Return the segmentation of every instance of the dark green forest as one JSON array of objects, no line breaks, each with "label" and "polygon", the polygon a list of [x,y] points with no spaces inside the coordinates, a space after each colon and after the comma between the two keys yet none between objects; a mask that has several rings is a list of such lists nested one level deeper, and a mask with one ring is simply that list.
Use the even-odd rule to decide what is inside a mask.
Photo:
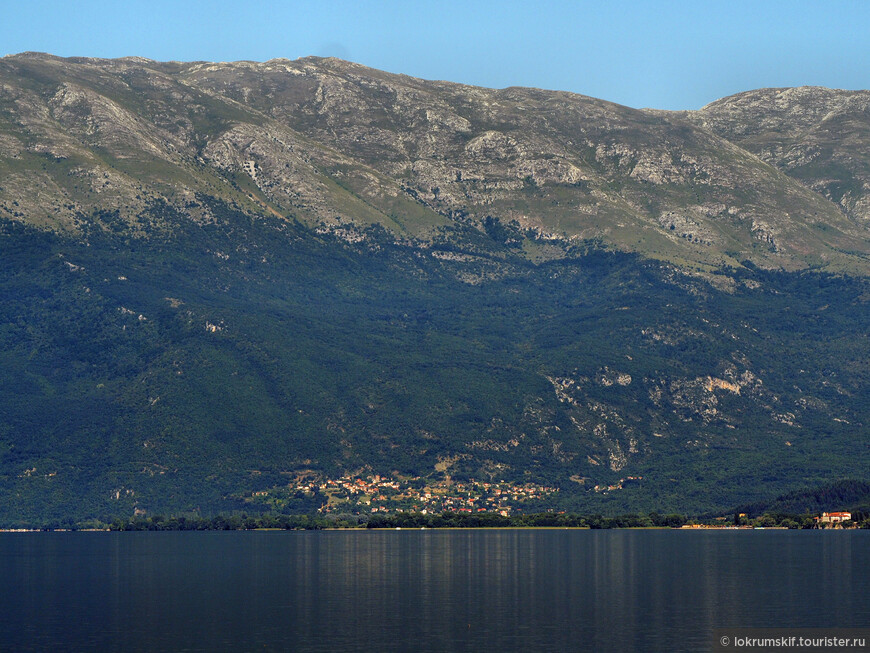
[{"label": "dark green forest", "polygon": [[[483,230],[454,226],[425,248],[399,239],[374,226],[357,242],[289,221],[252,215],[202,195],[215,221],[197,222],[165,204],[154,204],[133,228],[106,212],[88,216],[75,236],[46,232],[8,220],[0,222],[0,526],[128,517],[134,513],[206,515],[252,508],[243,499],[260,490],[286,486],[301,474],[330,476],[357,470],[412,476],[542,482],[562,488],[556,501],[543,509],[696,513],[726,509],[839,478],[867,478],[870,404],[869,287],[865,279],[810,271],[792,274],[747,266],[701,277],[590,242],[576,243],[567,258],[533,264],[517,250],[535,237],[493,220]],[[292,512],[316,510],[302,496]],[[628,476],[642,479],[607,491]]]},{"label": "dark green forest", "polygon": [[767,501],[760,501],[735,508],[735,512],[744,513],[751,517],[757,517],[766,513],[816,513],[847,508],[854,513],[859,513],[870,516],[870,483],[844,479],[815,488],[796,490]]}]

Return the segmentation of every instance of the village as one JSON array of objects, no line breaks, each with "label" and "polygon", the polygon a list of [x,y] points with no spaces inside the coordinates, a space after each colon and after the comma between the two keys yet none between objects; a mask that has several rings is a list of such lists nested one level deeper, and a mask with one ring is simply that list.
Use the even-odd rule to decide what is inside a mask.
[{"label": "village", "polygon": [[[337,478],[301,477],[287,485],[253,492],[245,501],[266,508],[275,513],[287,513],[294,510],[294,502],[304,498],[310,511],[330,519],[352,515],[362,516],[411,514],[430,516],[452,513],[461,516],[484,515],[516,518],[531,514],[544,513],[568,518],[564,510],[555,511],[551,506],[560,490],[556,487],[530,483],[521,484],[505,481],[455,480],[448,476],[438,479],[418,477],[348,474]],[[664,515],[626,522],[625,527],[653,526],[692,529],[851,528],[858,527],[849,512],[824,512],[819,515],[764,515],[753,518],[742,512],[738,514],[700,519],[688,519],[680,515]],[[598,493],[606,493],[619,490],[641,481],[642,477],[628,476],[611,485],[597,485],[590,489]]]},{"label": "village", "polygon": [[516,484],[505,482],[482,482],[478,481],[458,482],[447,479],[433,482],[418,478],[400,480],[373,475],[366,478],[356,478],[348,476],[326,480],[319,486],[320,492],[329,497],[328,503],[321,507],[320,512],[329,512],[351,508],[354,512],[384,513],[399,512],[419,512],[423,514],[447,512],[471,513],[484,512],[494,512],[507,516],[525,504],[541,499],[545,499],[558,492],[558,488],[529,484]]},{"label": "village", "polygon": [[519,484],[502,481],[488,482],[474,480],[456,481],[449,478],[434,480],[417,477],[385,477],[375,474],[364,477],[351,475],[310,481],[302,480],[287,488],[255,492],[252,498],[257,503],[268,503],[280,507],[281,495],[289,493],[323,496],[323,501],[317,513],[346,513],[365,514],[407,512],[430,514],[446,512],[471,513],[489,512],[509,516],[522,507],[551,497],[559,492],[558,488],[534,484]]}]

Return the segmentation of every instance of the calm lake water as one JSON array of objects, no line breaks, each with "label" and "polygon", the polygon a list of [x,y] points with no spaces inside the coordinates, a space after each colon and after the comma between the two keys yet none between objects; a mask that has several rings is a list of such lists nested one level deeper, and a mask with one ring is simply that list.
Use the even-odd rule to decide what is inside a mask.
[{"label": "calm lake water", "polygon": [[303,651],[710,651],[713,628],[721,627],[865,627],[870,625],[870,532],[796,531],[596,531],[556,530],[404,531],[0,534],[0,650]]}]

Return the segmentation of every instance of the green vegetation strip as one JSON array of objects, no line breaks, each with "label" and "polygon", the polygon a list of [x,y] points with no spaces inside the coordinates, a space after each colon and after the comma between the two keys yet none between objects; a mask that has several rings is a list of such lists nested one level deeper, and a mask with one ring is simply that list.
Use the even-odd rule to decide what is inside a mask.
[{"label": "green vegetation strip", "polygon": [[[683,515],[651,513],[645,515],[629,514],[610,517],[569,513],[539,513],[509,516],[492,513],[470,515],[461,513],[445,512],[440,514],[400,513],[385,515],[294,515],[268,514],[249,516],[245,514],[219,515],[210,517],[188,516],[138,516],[127,519],[116,518],[110,523],[94,520],[64,525],[52,524],[38,530],[171,531],[315,530],[334,529],[451,529],[494,528],[574,528],[599,529],[676,528],[686,529],[767,528],[806,529],[820,528],[817,514],[766,514],[753,519],[739,513],[729,517],[690,519]],[[870,529],[870,510],[853,512],[851,519],[827,528],[851,528]]]}]

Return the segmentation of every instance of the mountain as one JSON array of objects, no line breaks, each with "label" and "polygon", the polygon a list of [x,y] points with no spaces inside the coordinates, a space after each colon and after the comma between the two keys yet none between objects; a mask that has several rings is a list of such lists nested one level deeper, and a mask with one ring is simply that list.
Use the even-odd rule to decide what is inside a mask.
[{"label": "mountain", "polygon": [[749,151],[831,201],[857,225],[866,228],[870,222],[870,108],[870,91],[845,91],[814,87],[765,89],[743,93],[719,100],[687,115],[698,124]]},{"label": "mountain", "polygon": [[[723,100],[693,114],[641,111],[578,95],[519,88],[492,90],[392,75],[335,59],[274,60],[263,63],[159,63],[136,58],[114,60],[64,59],[38,54],[7,56],[0,61],[3,177],[0,214],[72,230],[101,212],[116,212],[123,222],[134,226],[139,213],[158,200],[189,212],[198,192],[220,197],[251,211],[262,211],[331,229],[377,222],[400,237],[427,239],[455,223],[481,226],[488,218],[514,225],[524,236],[519,242],[531,258],[552,258],[565,248],[546,244],[597,239],[615,248],[666,261],[708,269],[750,261],[764,268],[847,270],[868,273],[868,212],[861,195],[866,171],[867,95],[814,91],[792,93],[795,111],[771,109],[782,99],[735,98]],[[840,145],[838,129],[849,136]]]},{"label": "mountain", "polygon": [[[29,53],[0,60],[0,526],[145,513],[260,509],[254,498],[284,493],[287,510],[311,509],[312,499],[292,492],[299,479],[378,474],[417,481],[478,479],[546,483],[560,492],[539,508],[683,511],[722,510],[839,478],[864,478],[868,463],[868,228],[859,181],[838,196],[830,178],[862,180],[861,113],[851,95],[812,89],[789,100],[807,108],[764,112],[765,103],[722,100],[697,112],[642,111],[572,94],[528,89],[490,90],[388,74],[334,59],[223,63],[72,59]],[[777,132],[795,148],[821,143],[824,131],[830,150],[816,168],[791,166],[767,155]],[[825,101],[844,112],[842,141],[820,127]]]}]

